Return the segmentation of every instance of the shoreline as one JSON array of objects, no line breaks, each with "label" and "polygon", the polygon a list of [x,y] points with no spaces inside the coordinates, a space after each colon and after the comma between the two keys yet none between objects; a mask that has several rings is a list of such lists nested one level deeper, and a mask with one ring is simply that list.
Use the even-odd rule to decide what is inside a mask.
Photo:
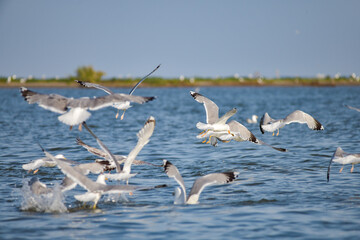
[{"label": "shoreline", "polygon": [[[349,86],[360,86],[360,82],[338,82],[334,83],[330,82],[297,82],[299,83],[286,81],[282,82],[271,82],[267,83],[265,82],[261,83],[253,82],[244,83],[236,82],[226,82],[222,83],[216,82],[204,82],[192,83],[182,82],[165,82],[162,84],[153,84],[148,82],[144,82],[138,87],[147,88],[155,88],[178,87],[326,87]],[[53,81],[49,82],[30,82],[22,83],[18,82],[6,83],[0,82],[0,88],[18,88],[22,87],[37,88],[82,88],[77,83],[61,82],[56,82]],[[112,82],[101,81],[100,84],[107,87],[120,88],[129,88],[133,87],[136,83],[136,81],[130,83]]]}]

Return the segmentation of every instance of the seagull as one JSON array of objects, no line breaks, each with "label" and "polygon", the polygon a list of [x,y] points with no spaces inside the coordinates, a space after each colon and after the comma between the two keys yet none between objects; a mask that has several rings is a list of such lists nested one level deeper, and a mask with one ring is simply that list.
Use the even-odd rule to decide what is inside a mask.
[{"label": "seagull", "polygon": [[348,105],[345,105],[347,108],[360,112],[360,108],[353,107]]},{"label": "seagull", "polygon": [[[52,167],[56,166],[56,162],[53,161],[49,158],[45,158],[42,158],[31,161],[30,163],[24,164],[22,166],[23,169],[28,171],[29,172],[33,171],[33,172],[35,175],[38,171],[40,167]],[[74,164],[76,162],[69,160],[67,160],[63,154],[57,154],[54,158],[61,159],[70,163]]]},{"label": "seagull", "polygon": [[[90,88],[96,88],[104,91],[110,95],[111,95],[116,93],[113,92],[109,89],[101,85],[83,81],[75,80],[78,83],[82,86]],[[123,110],[123,114],[122,114],[120,119],[123,120],[124,116],[126,110],[131,107],[130,105],[130,101],[125,101],[125,102],[113,104],[113,107],[118,109],[116,116],[116,118],[118,118],[120,109],[121,110]],[[148,77],[157,70],[160,66],[159,64],[154,70],[145,76],[133,87],[129,93],[129,95],[133,95],[132,94],[138,86],[141,83]]]},{"label": "seagull", "polygon": [[43,183],[39,181],[40,180],[36,177],[32,177],[28,183],[29,186],[32,193],[37,194],[35,195],[49,194],[53,192],[53,189],[49,188],[47,188],[46,184]]},{"label": "seagull", "polygon": [[219,132],[215,132],[209,131],[206,135],[202,136],[198,135],[197,137],[200,138],[205,137],[205,138],[209,136],[210,140],[210,143],[214,146],[216,146],[217,142],[215,139],[213,142],[213,138],[215,138],[223,142],[228,142],[232,140],[239,141],[237,142],[247,141],[260,145],[264,145],[272,148],[278,151],[285,152],[287,152],[287,149],[282,148],[278,148],[270,145],[255,137],[255,135],[243,125],[240,123],[234,120],[233,120],[228,123],[230,131],[230,135],[227,131]]},{"label": "seagull", "polygon": [[179,184],[181,188],[177,187],[175,190],[175,197],[174,204],[197,204],[201,193],[205,187],[210,185],[230,183],[236,179],[239,173],[237,172],[232,172],[214,173],[203,176],[197,179],[194,183],[188,197],[186,195],[186,190],[185,185],[183,179],[176,166],[171,163],[171,162],[167,160],[163,160],[163,164],[164,170],[169,177],[174,179]]},{"label": "seagull", "polygon": [[256,115],[252,115],[252,117],[250,120],[248,117],[247,122],[247,123],[252,124],[258,123],[257,122],[258,116]]},{"label": "seagull", "polygon": [[352,167],[350,171],[352,173],[354,169],[354,165],[360,163],[360,153],[352,154],[344,152],[341,147],[338,147],[335,152],[329,163],[327,174],[327,180],[329,183],[330,174],[330,170],[332,162],[336,162],[342,164],[344,164],[343,165],[339,172],[342,172],[343,169],[345,164],[352,164]]},{"label": "seagull", "polygon": [[59,121],[65,124],[70,126],[70,131],[74,125],[79,125],[79,129],[81,132],[81,123],[87,120],[92,114],[86,110],[95,111],[116,104],[120,104],[128,101],[131,102],[135,102],[141,104],[155,99],[155,97],[145,97],[123,94],[115,94],[99,97],[90,98],[86,97],[77,99],[71,98],[67,98],[63,96],[56,94],[43,94],[32,91],[22,86],[20,89],[22,95],[26,101],[30,104],[37,103],[41,107],[47,110],[61,114],[58,118]]},{"label": "seagull", "polygon": [[106,185],[105,181],[105,177],[103,174],[99,175],[97,181],[95,182],[90,179],[75,169],[67,163],[60,159],[58,159],[42,148],[42,149],[46,156],[51,159],[57,163],[57,167],[68,177],[77,184],[88,191],[84,194],[74,196],[78,201],[87,202],[91,201],[94,202],[93,209],[97,208],[96,207],[97,203],[103,194],[124,193],[129,193],[133,191],[138,189],[137,187],[128,185],[124,186],[125,185]]},{"label": "seagull", "polygon": [[129,178],[137,174],[131,174],[131,166],[135,159],[138,154],[141,150],[148,142],[153,133],[155,126],[155,118],[151,116],[146,122],[143,128],[137,133],[138,140],[137,144],[134,148],[129,154],[125,160],[122,169],[116,158],[110,151],[92,131],[88,127],[84,121],[83,125],[96,140],[99,145],[106,154],[110,161],[110,164],[115,165],[116,174],[104,174],[108,179],[117,180],[126,180],[127,184]]},{"label": "seagull", "polygon": [[[207,131],[212,130],[213,132],[222,131],[228,131],[229,133],[229,126],[226,124],[227,120],[237,112],[237,109],[235,108],[232,109],[226,113],[220,118],[219,117],[219,109],[217,105],[212,101],[206,97],[200,94],[193,91],[190,91],[191,96],[198,102],[203,104],[205,109],[206,115],[206,123],[198,122],[196,126],[199,130],[204,130],[200,135]],[[206,138],[203,142],[204,143],[206,142]]]},{"label": "seagull", "polygon": [[276,120],[271,118],[267,112],[264,114],[260,121],[260,129],[263,135],[265,131],[269,132],[273,132],[273,137],[275,131],[278,130],[276,136],[280,135],[279,134],[279,129],[290,123],[297,123],[304,124],[306,123],[309,128],[313,130],[324,130],[324,128],[322,124],[310,115],[300,110],[296,110],[287,116],[283,119]]}]

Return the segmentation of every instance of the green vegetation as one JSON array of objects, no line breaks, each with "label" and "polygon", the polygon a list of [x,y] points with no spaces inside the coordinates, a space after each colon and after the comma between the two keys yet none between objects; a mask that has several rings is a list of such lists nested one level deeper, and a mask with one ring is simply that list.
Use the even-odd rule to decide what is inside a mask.
[{"label": "green vegetation", "polygon": [[[325,86],[348,85],[360,85],[360,78],[353,75],[352,76],[331,78],[332,77],[314,78],[288,77],[282,78],[257,78],[235,77],[204,78],[200,77],[188,78],[172,78],[150,77],[140,85],[144,87],[175,87],[198,86]],[[90,66],[77,68],[76,76],[71,76],[67,78],[61,78],[37,79],[33,78],[29,79],[22,78],[10,79],[7,77],[0,77],[0,87],[16,87],[20,86],[43,87],[76,87],[79,85],[74,81],[75,79],[99,83],[105,86],[112,87],[130,87],[135,85],[141,78],[119,78],[101,79],[106,74],[100,71],[96,71]]]}]

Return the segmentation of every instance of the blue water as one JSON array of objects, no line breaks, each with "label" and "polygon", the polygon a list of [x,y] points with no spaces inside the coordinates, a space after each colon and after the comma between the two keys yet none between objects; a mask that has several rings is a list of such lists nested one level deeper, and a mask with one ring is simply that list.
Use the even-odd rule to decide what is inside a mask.
[{"label": "blue water", "polygon": [[[346,152],[359,153],[360,113],[346,108],[343,104],[360,107],[360,87],[354,87],[235,87],[200,88],[200,93],[210,98],[220,106],[220,115],[236,106],[239,112],[231,118],[244,124],[259,138],[272,145],[289,149],[287,153],[278,152],[268,147],[245,142],[220,143],[217,148],[204,144],[195,137],[199,131],[195,128],[196,122],[205,121],[204,108],[189,95],[190,88],[141,88],[136,91],[136,95],[157,96],[156,100],[147,104],[134,106],[126,112],[124,120],[115,119],[116,109],[108,108],[93,112],[87,123],[113,153],[127,155],[136,144],[136,135],[150,115],[156,117],[156,127],[149,143],[136,158],[156,164],[161,164],[163,159],[167,159],[177,166],[183,177],[189,192],[195,178],[209,173],[236,170],[241,173],[234,183],[221,186],[210,186],[204,190],[197,205],[173,205],[173,190],[178,185],[159,168],[147,166],[133,166],[133,172],[139,173],[129,183],[141,186],[151,186],[168,183],[168,187],[147,191],[138,191],[127,198],[103,196],[96,210],[85,208],[72,196],[85,191],[80,187],[66,193],[62,202],[67,208],[67,212],[47,212],[25,206],[27,196],[23,186],[34,175],[23,170],[20,165],[43,156],[38,142],[54,155],[61,153],[71,160],[82,162],[94,161],[94,157],[75,143],[75,138],[79,137],[88,144],[97,147],[96,143],[87,131],[79,132],[76,128],[71,131],[57,120],[57,114],[29,104],[22,99],[18,89],[0,89],[0,195],[0,239],[22,238],[27,239],[107,239],[111,238],[150,239],[218,239],[222,238],[239,239],[279,239],[283,238],[312,239],[358,239],[360,234],[360,167],[356,165],[353,174],[348,164],[340,174],[341,165],[333,164],[330,182],[326,183],[326,172],[329,161],[336,148],[340,145]],[[273,136],[269,133],[261,134],[258,125],[247,124],[245,120],[253,114],[260,116],[266,111],[274,118],[282,118],[298,108],[312,115],[324,125],[325,131],[312,131],[304,125],[292,124],[281,129],[279,137]],[[102,95],[100,91],[87,89],[62,89],[41,88],[33,90],[44,93],[56,93],[70,97]],[[62,173],[56,168],[42,168],[36,175],[43,182],[55,187],[63,177]],[[118,92],[128,92],[128,89],[113,89]]]}]

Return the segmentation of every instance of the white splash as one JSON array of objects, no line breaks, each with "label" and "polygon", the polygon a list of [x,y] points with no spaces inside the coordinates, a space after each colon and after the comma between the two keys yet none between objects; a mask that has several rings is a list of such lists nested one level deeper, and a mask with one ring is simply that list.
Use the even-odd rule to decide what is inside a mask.
[{"label": "white splash", "polygon": [[22,197],[21,210],[24,211],[47,212],[45,213],[61,213],[68,212],[68,210],[64,204],[64,197],[58,184],[56,184],[50,193],[44,194],[36,194],[32,192],[28,183],[28,179],[24,179],[23,183],[23,187],[21,189]]}]

